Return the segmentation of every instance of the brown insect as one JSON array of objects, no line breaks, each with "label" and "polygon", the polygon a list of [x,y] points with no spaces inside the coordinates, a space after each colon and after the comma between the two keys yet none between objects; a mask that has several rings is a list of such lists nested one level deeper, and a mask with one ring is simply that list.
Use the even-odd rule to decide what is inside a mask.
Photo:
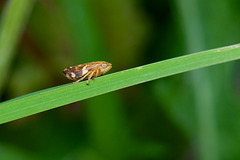
[{"label": "brown insect", "polygon": [[75,66],[71,66],[65,69],[64,69],[63,73],[67,78],[71,80],[76,80],[77,78],[81,78],[74,82],[72,83],[77,83],[83,80],[87,77],[88,79],[86,84],[88,85],[91,78],[92,80],[95,78],[101,75],[102,75],[108,71],[112,68],[112,64],[104,61],[96,61],[98,62],[93,62],[82,64]]}]

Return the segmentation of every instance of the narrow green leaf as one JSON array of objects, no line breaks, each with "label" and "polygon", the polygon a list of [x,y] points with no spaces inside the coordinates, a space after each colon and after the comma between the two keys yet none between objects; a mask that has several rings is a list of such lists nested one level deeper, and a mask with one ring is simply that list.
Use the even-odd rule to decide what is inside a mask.
[{"label": "narrow green leaf", "polygon": [[61,106],[78,101],[113,91],[145,82],[164,77],[200,68],[221,63],[235,60],[240,59],[240,44],[230,46],[211,50],[210,50],[166,60],[142,66],[107,75],[98,78],[93,81],[91,81],[89,86],[86,85],[86,82],[82,82],[77,84],[67,84],[43,90],[23,96],[4,102],[0,104],[0,124],[14,120],[31,115]]}]

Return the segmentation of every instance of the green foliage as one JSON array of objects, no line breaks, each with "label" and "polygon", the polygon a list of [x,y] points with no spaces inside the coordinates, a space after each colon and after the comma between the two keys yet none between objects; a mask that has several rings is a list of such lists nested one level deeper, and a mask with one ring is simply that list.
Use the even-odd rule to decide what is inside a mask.
[{"label": "green foliage", "polygon": [[[163,159],[235,160],[240,158],[240,131],[239,88],[238,63],[223,63],[239,59],[239,44],[222,48],[218,47],[239,43],[240,39],[239,7],[234,0],[197,0],[165,1],[143,0],[139,1],[119,0],[62,0],[58,1],[12,0],[6,0],[0,2],[1,16],[0,39],[0,92],[2,101],[0,105],[0,123],[5,123],[0,126],[0,159],[86,159],[90,160],[111,159],[117,160],[134,159],[146,159],[150,160]],[[78,84],[71,84],[61,73],[63,69],[71,65],[75,65],[99,60],[110,61],[113,65],[111,72],[90,82],[88,87],[84,81]],[[196,53],[185,56],[181,55],[189,53]],[[207,50],[211,48],[219,49]]]},{"label": "green foliage", "polygon": [[89,98],[106,93],[131,86],[142,83],[152,80],[176,74],[216,64],[230,61],[235,60],[240,58],[240,44],[230,46],[207,51],[176,58],[138,67],[131,69],[104,76],[96,80],[91,82],[89,86],[85,84],[87,82],[83,82],[76,84],[68,84],[40,91],[27,95],[5,102],[0,105],[0,124],[21,118],[44,111],[64,105]]}]

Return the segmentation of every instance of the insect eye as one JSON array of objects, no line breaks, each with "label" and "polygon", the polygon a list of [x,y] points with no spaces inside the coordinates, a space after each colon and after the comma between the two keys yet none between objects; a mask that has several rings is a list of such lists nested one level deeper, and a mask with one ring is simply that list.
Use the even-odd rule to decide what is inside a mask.
[{"label": "insect eye", "polygon": [[107,67],[107,64],[102,64],[102,67],[105,67],[103,68]]}]

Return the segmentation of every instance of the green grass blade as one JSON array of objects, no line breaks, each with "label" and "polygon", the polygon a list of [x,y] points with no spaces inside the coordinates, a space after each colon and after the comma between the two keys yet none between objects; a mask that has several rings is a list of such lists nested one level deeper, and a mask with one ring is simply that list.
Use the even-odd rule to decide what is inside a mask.
[{"label": "green grass blade", "polygon": [[11,61],[14,55],[14,48],[21,33],[25,25],[31,10],[34,2],[36,1],[32,0],[19,0],[21,1],[16,0],[12,0],[7,2],[8,4],[6,7],[4,11],[5,11],[2,15],[1,19],[0,32],[0,84],[0,93],[1,95],[1,90],[3,86],[6,79],[9,67],[10,67]]},{"label": "green grass blade", "polygon": [[82,82],[77,84],[67,84],[43,90],[20,97],[4,102],[0,104],[0,124],[14,120],[31,115],[54,108],[78,101],[113,91],[145,82],[164,77],[200,68],[221,63],[230,61],[240,59],[240,44],[230,46],[211,50],[188,55],[175,58],[146,65],[103,76],[91,81],[89,86],[86,85],[86,82]]}]

